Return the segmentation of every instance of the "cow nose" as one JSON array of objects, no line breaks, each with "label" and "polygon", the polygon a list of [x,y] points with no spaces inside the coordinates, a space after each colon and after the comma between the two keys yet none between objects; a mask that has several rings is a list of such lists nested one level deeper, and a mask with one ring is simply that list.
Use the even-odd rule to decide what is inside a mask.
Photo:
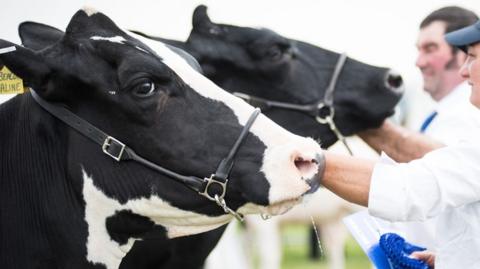
[{"label": "cow nose", "polygon": [[295,156],[294,158],[294,162],[295,166],[303,178],[308,178],[314,175],[316,172],[318,168],[318,162],[315,158],[311,158],[309,159],[302,156]]},{"label": "cow nose", "polygon": [[386,87],[399,94],[403,93],[404,89],[404,85],[403,80],[401,76],[398,72],[391,70],[390,69],[387,73],[385,80]]},{"label": "cow nose", "polygon": [[320,186],[320,182],[318,172],[319,165],[321,157],[317,154],[314,158],[304,156],[300,154],[295,154],[293,160],[294,158],[294,164],[301,176],[307,183],[311,187],[306,194],[312,193],[316,191]]}]

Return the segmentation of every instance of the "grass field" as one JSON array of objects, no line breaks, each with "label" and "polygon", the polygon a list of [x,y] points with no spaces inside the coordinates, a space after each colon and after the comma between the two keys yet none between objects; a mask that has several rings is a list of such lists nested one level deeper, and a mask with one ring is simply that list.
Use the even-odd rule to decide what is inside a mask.
[{"label": "grass field", "polygon": [[[290,225],[282,229],[283,256],[282,269],[328,269],[327,262],[325,257],[313,261],[308,258],[308,227],[300,225]],[[371,264],[362,250],[353,238],[349,237],[346,246],[346,269],[367,269],[371,268]]]}]

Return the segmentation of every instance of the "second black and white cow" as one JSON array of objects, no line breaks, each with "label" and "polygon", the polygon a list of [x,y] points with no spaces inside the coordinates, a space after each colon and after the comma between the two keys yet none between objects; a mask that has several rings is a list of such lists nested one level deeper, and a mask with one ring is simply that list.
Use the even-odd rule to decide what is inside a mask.
[{"label": "second black and white cow", "polygon": [[[0,61],[21,78],[35,91],[18,96],[0,106],[0,268],[42,269],[59,268],[117,268],[136,240],[153,232],[159,241],[212,230],[230,221],[234,215],[259,213],[280,214],[299,202],[302,196],[318,187],[317,163],[323,152],[315,141],[291,134],[261,114],[254,118],[255,110],[245,102],[227,93],[198,73],[166,45],[129,34],[121,30],[105,15],[89,10],[81,10],[74,15],[65,32],[51,44],[36,51],[0,39]],[[229,175],[224,198],[218,183],[215,189],[207,189],[216,202],[192,190],[206,187],[204,179],[219,171],[214,178],[220,180]]]},{"label": "second black and white cow", "polygon": [[[339,131],[344,135],[352,135],[363,130],[379,126],[385,118],[393,114],[393,110],[403,93],[403,82],[401,76],[389,69],[370,65],[306,42],[285,37],[271,30],[264,28],[253,28],[212,22],[207,13],[207,6],[200,5],[195,9],[192,19],[192,28],[188,39],[184,42],[155,37],[150,38],[171,44],[187,51],[200,63],[205,75],[227,91],[240,93],[251,100],[256,105],[262,107],[265,114],[280,125],[297,134],[322,140],[322,147],[327,148],[337,141],[337,136],[325,122],[319,124],[317,116],[324,117],[326,110],[317,108],[320,103],[329,105],[334,110],[333,119]],[[330,85],[334,86],[331,92],[327,93]],[[338,67],[338,74],[334,71]]]}]

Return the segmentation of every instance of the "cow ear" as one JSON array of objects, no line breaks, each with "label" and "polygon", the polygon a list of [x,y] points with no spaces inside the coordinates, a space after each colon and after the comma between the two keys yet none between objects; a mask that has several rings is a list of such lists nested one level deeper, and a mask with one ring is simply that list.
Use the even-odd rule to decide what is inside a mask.
[{"label": "cow ear", "polygon": [[110,35],[120,35],[122,36],[126,34],[109,18],[105,15],[92,9],[88,8],[84,8],[84,9],[77,11],[72,18],[67,26],[65,34],[67,38],[89,38],[94,33],[100,33]]},{"label": "cow ear", "polygon": [[21,40],[23,45],[33,50],[41,50],[47,47],[52,45],[60,40],[63,36],[64,32],[54,27],[39,23],[27,21],[20,24],[18,29]]},{"label": "cow ear", "polygon": [[10,70],[24,81],[24,85],[31,87],[40,91],[44,89],[50,70],[48,66],[41,55],[31,50],[7,41],[0,39],[0,62],[4,64]]},{"label": "cow ear", "polygon": [[204,5],[200,5],[195,8],[192,18],[192,24],[193,28],[199,28],[212,25],[213,24],[210,19],[207,13],[207,7]]}]

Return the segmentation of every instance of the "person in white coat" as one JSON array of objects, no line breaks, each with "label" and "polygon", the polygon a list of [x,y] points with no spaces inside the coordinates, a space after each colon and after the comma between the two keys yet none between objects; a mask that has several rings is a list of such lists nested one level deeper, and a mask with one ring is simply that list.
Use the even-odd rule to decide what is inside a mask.
[{"label": "person in white coat", "polygon": [[[413,256],[426,262],[438,269],[451,268],[471,269],[480,267],[480,141],[469,141],[450,146],[444,146],[440,143],[431,142],[415,136],[411,143],[416,143],[416,151],[422,158],[406,163],[397,163],[384,154],[378,162],[325,152],[325,166],[319,165],[323,170],[322,185],[348,201],[367,206],[370,214],[391,221],[422,221],[432,217],[439,216],[436,234],[436,252],[425,251],[414,253]],[[475,107],[480,108],[480,20],[472,25],[446,35],[446,41],[468,53],[467,59],[459,72],[472,87],[470,101]],[[401,132],[395,133],[394,127],[391,131],[392,139],[401,139]]]},{"label": "person in white coat", "polygon": [[[478,20],[478,16],[472,11],[456,6],[448,6],[433,11],[421,21],[416,45],[418,52],[416,65],[422,73],[424,90],[435,102],[435,107],[424,120],[422,125],[418,127],[419,132],[441,144],[448,145],[453,145],[480,137],[480,111],[473,106],[469,100],[471,88],[460,74],[460,69],[467,56],[463,51],[447,43],[444,37],[445,34],[465,27],[474,23]],[[375,136],[361,135],[376,151],[384,151],[396,161],[410,161],[421,156],[411,155],[410,150],[416,151],[417,146],[409,144],[409,132],[387,122],[379,130],[367,131],[366,134],[376,132]],[[434,238],[436,226],[436,218],[432,218],[427,221],[421,222],[401,222],[391,223],[388,228],[401,234],[410,242],[432,249],[435,245]],[[403,139],[393,140],[388,135],[379,140],[378,137],[385,134],[381,129],[387,129],[396,130],[404,134]],[[379,144],[382,140],[385,143]]]},{"label": "person in white coat", "polygon": [[419,130],[426,135],[446,145],[451,145],[470,137],[468,134],[473,132],[476,138],[479,135],[477,125],[471,123],[477,118],[473,118],[478,112],[469,101],[471,88],[459,73],[460,69],[466,58],[466,54],[457,48],[448,44],[444,38],[444,34],[463,28],[476,22],[479,18],[473,11],[455,6],[447,6],[434,11],[427,16],[421,23],[417,43],[418,54],[416,65],[422,73],[424,89],[436,103],[434,110],[425,119]]}]

